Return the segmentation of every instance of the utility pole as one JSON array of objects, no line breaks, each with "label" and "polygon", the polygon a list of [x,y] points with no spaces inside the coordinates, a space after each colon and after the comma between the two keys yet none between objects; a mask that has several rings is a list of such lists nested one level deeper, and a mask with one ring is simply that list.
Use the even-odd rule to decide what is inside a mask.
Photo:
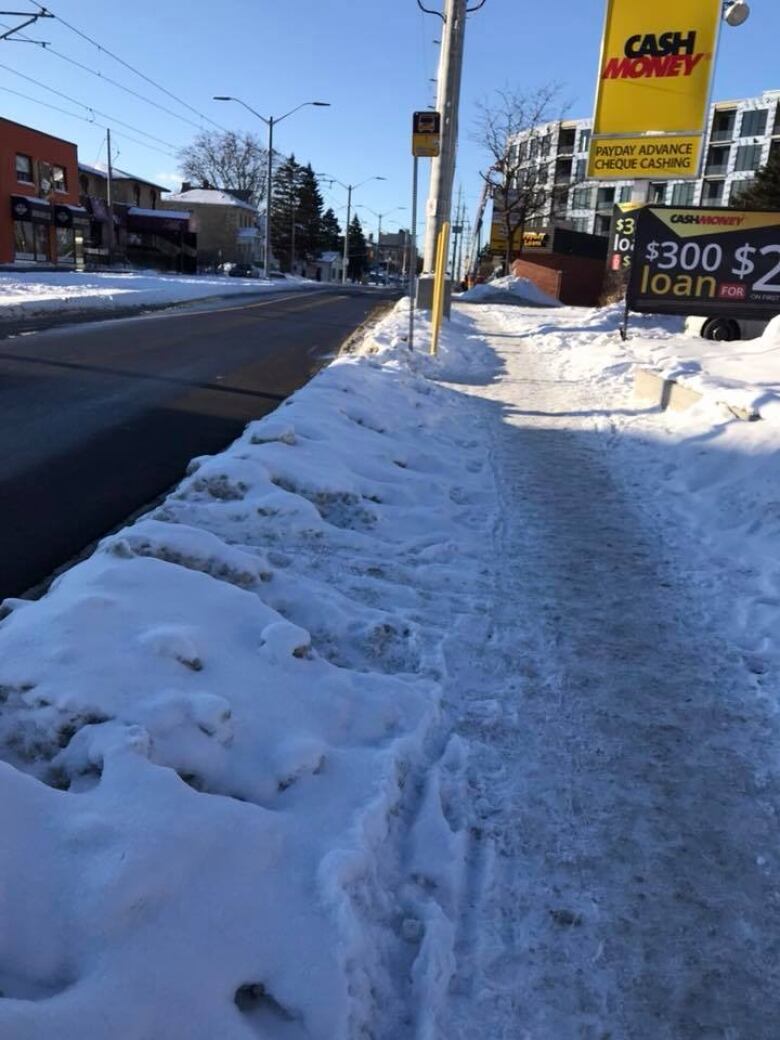
[{"label": "utility pole", "polygon": [[444,21],[438,73],[437,108],[441,115],[441,146],[440,155],[432,160],[431,164],[424,257],[424,271],[429,274],[434,270],[436,245],[442,223],[450,221],[458,135],[458,118],[464,50],[467,7],[467,0],[444,0]]},{"label": "utility pole", "polygon": [[291,273],[294,274],[295,254],[296,221],[297,212],[294,202],[291,208],[292,215],[291,226],[291,256],[290,263]]},{"label": "utility pole", "polygon": [[458,245],[462,231],[462,221],[463,217],[462,210],[462,186],[459,186],[458,199],[455,211],[455,221],[453,229],[453,237],[451,263],[450,262],[452,280],[457,280],[456,262],[457,262]]},{"label": "utility pole", "polygon": [[274,116],[269,116],[267,120],[268,132],[267,180],[266,193],[266,212],[264,258],[264,275],[265,281],[269,279],[272,246],[271,231],[271,216],[273,189],[273,132],[275,121]]},{"label": "utility pole", "polygon": [[342,265],[342,285],[346,285],[347,281],[347,276],[349,257],[349,228],[351,217],[351,207],[353,186],[350,183],[347,187],[348,196],[346,220],[344,238],[343,258]]},{"label": "utility pole", "polygon": [[108,265],[110,268],[113,264],[115,241],[115,228],[113,202],[113,178],[112,155],[111,132],[108,127],[106,131],[107,155],[107,199],[108,221],[107,246],[108,252]]}]

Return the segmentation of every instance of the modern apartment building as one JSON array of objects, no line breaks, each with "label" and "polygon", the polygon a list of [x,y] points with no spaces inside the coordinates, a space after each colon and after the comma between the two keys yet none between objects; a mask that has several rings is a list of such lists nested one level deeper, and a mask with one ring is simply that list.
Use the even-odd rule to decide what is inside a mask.
[{"label": "modern apartment building", "polygon": [[[557,225],[600,235],[608,235],[614,203],[631,200],[633,181],[587,181],[585,177],[592,124],[590,119],[555,121],[519,135],[513,146],[523,162],[523,168],[547,197],[546,206],[528,224],[529,228]],[[656,204],[726,206],[736,200],[758,170],[780,146],[780,90],[770,90],[755,98],[717,102],[711,106],[703,169],[698,180],[652,182],[651,198]]]}]

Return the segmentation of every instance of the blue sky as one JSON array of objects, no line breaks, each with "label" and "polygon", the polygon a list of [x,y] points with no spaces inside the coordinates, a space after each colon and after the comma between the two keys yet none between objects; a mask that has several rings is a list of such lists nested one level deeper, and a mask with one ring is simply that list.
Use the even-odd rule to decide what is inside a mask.
[{"label": "blue sky", "polygon": [[[247,0],[111,3],[100,0],[52,0],[51,9],[177,95],[199,112],[226,127],[255,130],[251,116],[238,106],[212,102],[212,94],[238,95],[262,113],[282,114],[303,100],[331,101],[331,109],[304,109],[279,126],[275,145],[352,184],[379,173],[388,180],[366,184],[355,196],[356,202],[382,212],[410,204],[410,127],[412,110],[432,106],[440,20],[420,13],[415,0]],[[475,101],[500,85],[531,89],[550,80],[559,81],[571,117],[591,114],[603,10],[603,0],[489,0],[469,21],[463,89],[458,181],[462,182],[470,211],[476,206],[483,155],[470,138]],[[29,44],[0,42],[0,63],[107,113],[94,119],[114,126],[118,165],[171,186],[178,184],[175,148],[188,143],[196,128]],[[752,19],[739,30],[724,29],[716,77],[715,98],[747,96],[780,86],[776,47],[780,34],[780,7],[775,0],[754,0]],[[11,94],[5,87],[89,117],[87,111],[0,67],[0,112],[8,117],[78,142],[83,161],[105,160],[104,130]],[[75,35],[57,20],[40,21],[32,36],[49,41],[61,53],[152,98],[198,124],[199,118]],[[117,118],[159,139],[144,147],[124,137]],[[344,193],[335,185],[325,197],[343,217]],[[387,216],[386,227],[408,222],[408,209]],[[365,210],[361,214],[369,230],[375,226],[375,218]],[[34,8],[27,0],[17,0],[3,7]],[[427,187],[427,163],[422,162],[423,187]]]}]

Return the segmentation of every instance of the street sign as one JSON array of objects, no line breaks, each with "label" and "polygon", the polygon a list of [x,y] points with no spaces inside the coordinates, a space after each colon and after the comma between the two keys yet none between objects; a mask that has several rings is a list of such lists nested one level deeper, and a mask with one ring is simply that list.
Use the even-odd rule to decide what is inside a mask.
[{"label": "street sign", "polygon": [[438,157],[440,153],[441,135],[441,119],[439,111],[418,111],[413,114],[412,155],[417,158]]},{"label": "street sign", "polygon": [[780,211],[758,212],[717,209],[658,207],[650,206],[640,212],[637,222],[634,258],[627,300],[627,307],[638,312],[768,319],[780,313]]},{"label": "street sign", "polygon": [[610,230],[610,244],[608,258],[609,271],[619,273],[628,272],[632,265],[637,217],[637,210],[641,209],[645,204],[640,202],[615,203]]},{"label": "street sign", "polygon": [[706,119],[722,12],[719,0],[655,0],[651,3],[639,3],[635,0],[607,0],[607,5],[592,137],[587,176],[594,179],[650,179],[655,180],[696,178],[700,167]]}]

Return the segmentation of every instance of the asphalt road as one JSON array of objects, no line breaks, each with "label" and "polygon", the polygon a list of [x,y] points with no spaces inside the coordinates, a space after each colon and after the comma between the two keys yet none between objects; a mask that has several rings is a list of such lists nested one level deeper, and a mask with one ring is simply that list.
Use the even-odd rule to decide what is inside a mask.
[{"label": "asphalt road", "polygon": [[304,383],[331,357],[354,329],[382,302],[383,294],[317,290],[195,306],[154,315],[32,332],[0,342],[0,598],[22,595],[176,483],[193,456],[218,452],[239,435],[246,423],[269,412]]}]

